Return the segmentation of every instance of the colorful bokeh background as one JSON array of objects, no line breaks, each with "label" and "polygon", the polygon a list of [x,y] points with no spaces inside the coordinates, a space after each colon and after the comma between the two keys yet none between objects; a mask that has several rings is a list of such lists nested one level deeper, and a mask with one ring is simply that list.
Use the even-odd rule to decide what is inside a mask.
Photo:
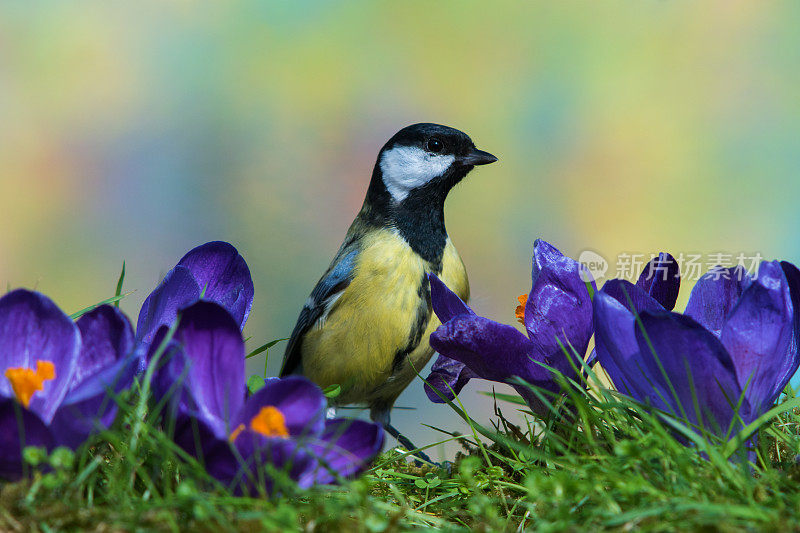
[{"label": "colorful bokeh background", "polygon": [[[143,298],[182,254],[199,243],[220,238],[235,243],[250,264],[256,285],[256,300],[246,330],[252,346],[289,334],[303,301],[329,261],[362,200],[379,147],[400,127],[425,120],[462,128],[501,161],[477,170],[449,197],[447,226],[469,269],[475,309],[500,321],[513,322],[516,296],[529,290],[532,243],[541,236],[573,256],[589,248],[614,263],[619,253],[759,253],[766,257],[800,261],[800,178],[800,3],[736,1],[482,2],[318,2],[157,2],[77,4],[68,2],[4,3],[0,9],[0,283],[37,288],[71,312],[112,295],[123,259],[127,264],[126,290],[136,290],[121,306],[135,319]],[[426,444],[439,437],[421,423],[462,430],[447,407],[429,405],[417,381],[401,397],[394,421],[404,431]],[[492,385],[473,382],[462,395],[469,410],[484,422],[492,411],[491,401],[476,393]],[[271,351],[270,372],[277,372],[283,347]]]}]

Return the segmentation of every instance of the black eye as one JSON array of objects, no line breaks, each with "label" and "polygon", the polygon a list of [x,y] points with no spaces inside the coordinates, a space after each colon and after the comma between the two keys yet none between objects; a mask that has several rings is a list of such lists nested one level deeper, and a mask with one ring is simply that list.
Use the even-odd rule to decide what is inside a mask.
[{"label": "black eye", "polygon": [[427,151],[434,153],[438,153],[442,151],[443,147],[443,143],[437,138],[432,138],[427,141],[427,145],[426,147]]}]

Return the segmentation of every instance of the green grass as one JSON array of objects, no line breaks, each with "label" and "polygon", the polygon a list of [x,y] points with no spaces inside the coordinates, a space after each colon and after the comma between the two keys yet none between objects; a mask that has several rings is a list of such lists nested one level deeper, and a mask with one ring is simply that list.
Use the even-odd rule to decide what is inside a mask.
[{"label": "green grass", "polygon": [[[481,427],[468,418],[475,432],[465,436],[443,436],[460,442],[463,448],[448,469],[417,467],[402,453],[391,449],[379,457],[372,469],[359,479],[301,492],[286,481],[279,484],[280,496],[236,497],[209,477],[199,463],[176,447],[151,417],[142,415],[140,391],[120,399],[123,408],[116,425],[74,454],[59,449],[48,457],[33,448],[25,451],[35,473],[27,480],[0,487],[0,531],[96,530],[216,531],[237,530],[401,531],[417,529],[511,531],[534,529],[543,531],[584,530],[768,530],[800,528],[800,468],[794,459],[800,452],[800,410],[778,413],[760,421],[760,438],[755,465],[743,462],[744,446],[714,441],[683,427],[682,431],[697,438],[692,448],[682,445],[673,437],[674,427],[636,404],[606,390],[594,396],[575,389],[557,404],[549,421],[518,428],[506,420],[501,411],[521,408],[512,397],[487,398],[499,404],[493,428]],[[786,406],[797,404],[790,389]]]}]

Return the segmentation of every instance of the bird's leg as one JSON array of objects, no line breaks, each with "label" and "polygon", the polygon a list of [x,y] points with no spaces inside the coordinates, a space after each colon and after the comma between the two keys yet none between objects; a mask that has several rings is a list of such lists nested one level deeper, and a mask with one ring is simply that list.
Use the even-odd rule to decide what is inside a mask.
[{"label": "bird's leg", "polygon": [[383,426],[385,430],[413,455],[421,460],[415,460],[416,466],[422,466],[422,461],[436,466],[440,466],[431,460],[428,455],[420,450],[406,437],[397,430],[390,422],[390,416],[391,406],[394,402],[394,398],[390,403],[386,403],[372,404],[370,412],[370,418]]},{"label": "bird's leg", "polygon": [[[394,426],[387,422],[384,426],[385,430],[399,442],[399,443],[413,454],[423,461],[433,465],[439,466],[438,464],[431,460],[427,454],[420,450],[405,436],[398,431]],[[415,461],[418,466],[422,466],[420,461]]]}]

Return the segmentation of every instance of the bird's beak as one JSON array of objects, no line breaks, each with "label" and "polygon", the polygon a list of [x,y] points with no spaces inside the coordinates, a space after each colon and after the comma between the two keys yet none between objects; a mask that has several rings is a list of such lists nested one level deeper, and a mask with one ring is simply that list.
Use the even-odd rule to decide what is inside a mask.
[{"label": "bird's beak", "polygon": [[467,155],[462,158],[462,163],[466,165],[483,165],[492,163],[497,161],[499,159],[491,154],[487,152],[473,148]]}]

